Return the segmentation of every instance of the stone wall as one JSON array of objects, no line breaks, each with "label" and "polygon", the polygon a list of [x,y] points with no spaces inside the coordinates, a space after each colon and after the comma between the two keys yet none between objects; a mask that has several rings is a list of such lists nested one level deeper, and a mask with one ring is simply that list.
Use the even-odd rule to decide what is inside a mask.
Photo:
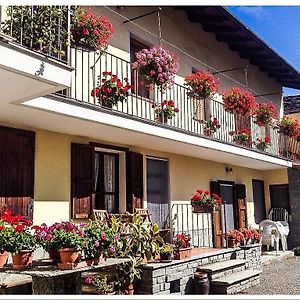
[{"label": "stone wall", "polygon": [[250,269],[257,269],[261,268],[261,248],[259,244],[251,245],[241,248],[233,248],[217,250],[205,254],[193,255],[192,257],[181,260],[175,260],[169,263],[153,263],[142,266],[142,274],[140,282],[136,284],[136,294],[166,295],[170,294],[174,295],[183,294],[191,294],[193,291],[193,283],[194,273],[199,265],[200,266],[212,263],[234,259],[247,259],[248,261],[246,267]]}]

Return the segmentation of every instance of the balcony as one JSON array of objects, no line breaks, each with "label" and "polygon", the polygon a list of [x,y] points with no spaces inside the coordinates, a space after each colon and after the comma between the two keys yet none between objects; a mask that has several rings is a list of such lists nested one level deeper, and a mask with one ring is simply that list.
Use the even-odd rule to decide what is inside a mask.
[{"label": "balcony", "polygon": [[[36,99],[22,102],[27,106],[41,109],[79,118],[83,118],[83,111],[76,113],[70,111],[70,106],[96,111],[99,115],[93,117],[93,121],[109,125],[109,119],[113,120],[113,116],[123,119],[135,121],[130,127],[131,132],[138,131],[143,124],[148,126],[148,135],[156,131],[164,132],[166,139],[170,136],[171,132],[193,137],[193,146],[203,146],[209,153],[211,143],[201,142],[196,138],[214,143],[214,147],[220,151],[231,153],[235,148],[235,155],[253,156],[259,156],[262,161],[266,155],[272,158],[288,161],[297,160],[300,153],[299,143],[292,139],[287,139],[279,134],[277,130],[270,127],[259,127],[251,117],[238,118],[234,115],[226,112],[219,96],[209,100],[198,99],[189,95],[189,90],[184,86],[176,83],[162,94],[156,87],[148,91],[141,85],[139,75],[131,70],[131,64],[127,59],[130,54],[109,46],[110,51],[102,54],[73,46],[65,46],[68,39],[66,33],[70,28],[71,10],[65,6],[55,6],[58,11],[56,15],[50,14],[50,20],[54,25],[51,32],[50,44],[41,42],[37,43],[37,39],[33,33],[28,37],[28,32],[24,31],[20,20],[11,14],[10,28],[6,28],[5,33],[14,36],[14,45],[19,44],[24,48],[28,48],[38,55],[43,54],[50,62],[74,69],[72,73],[70,88],[65,89],[61,88],[59,92],[49,89],[48,94],[56,92],[55,97],[42,98],[36,93]],[[134,87],[126,100],[111,107],[106,107],[90,94],[95,87],[98,81],[103,79],[102,75],[104,71],[111,72],[123,81],[126,77]],[[164,100],[173,100],[179,111],[171,120],[163,120],[159,123],[156,117],[153,106],[160,103]],[[243,144],[236,144],[231,133],[244,128],[251,131],[251,141]],[[218,118],[221,127],[216,132],[210,135],[205,134],[203,120],[209,120],[210,116]],[[271,146],[264,151],[257,149],[253,142],[258,138],[263,138],[268,135],[271,139]],[[33,14],[38,6],[26,6],[29,14]],[[50,129],[60,131],[55,127],[51,127],[56,121],[48,121]],[[87,135],[74,129],[68,133]],[[185,143],[182,139],[183,135],[177,135],[177,140]],[[221,160],[226,162],[229,155]],[[56,76],[60,76],[61,72],[56,72]],[[210,159],[212,158],[208,155],[203,158]],[[45,122],[37,125],[42,127]],[[141,138],[136,135],[135,140]],[[224,151],[221,147],[228,147]],[[113,126],[118,127],[117,122]],[[166,147],[164,151],[170,151]],[[247,165],[251,167],[251,161]]]}]

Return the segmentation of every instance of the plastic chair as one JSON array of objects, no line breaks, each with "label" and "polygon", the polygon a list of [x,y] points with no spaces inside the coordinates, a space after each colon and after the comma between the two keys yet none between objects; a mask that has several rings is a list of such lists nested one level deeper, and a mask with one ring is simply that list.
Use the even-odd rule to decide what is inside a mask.
[{"label": "plastic chair", "polygon": [[109,215],[107,210],[101,210],[93,209],[93,217],[95,221],[108,222],[109,222]]},{"label": "plastic chair", "polygon": [[278,256],[280,235],[277,224],[274,221],[270,220],[263,220],[259,225],[259,229],[261,232],[261,236],[260,243],[267,246],[267,250],[269,251],[269,246],[275,247],[276,251],[276,256],[277,254]]}]

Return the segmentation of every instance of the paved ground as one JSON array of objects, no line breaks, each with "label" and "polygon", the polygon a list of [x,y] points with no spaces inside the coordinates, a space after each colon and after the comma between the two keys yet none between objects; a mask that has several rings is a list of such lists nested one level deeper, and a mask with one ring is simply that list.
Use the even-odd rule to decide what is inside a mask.
[{"label": "paved ground", "polygon": [[279,294],[290,295],[300,295],[300,257],[290,257],[285,259],[270,262],[268,265],[263,266],[263,272],[261,275],[261,281],[260,285],[251,288],[243,292],[242,294],[248,294],[271,295]]}]

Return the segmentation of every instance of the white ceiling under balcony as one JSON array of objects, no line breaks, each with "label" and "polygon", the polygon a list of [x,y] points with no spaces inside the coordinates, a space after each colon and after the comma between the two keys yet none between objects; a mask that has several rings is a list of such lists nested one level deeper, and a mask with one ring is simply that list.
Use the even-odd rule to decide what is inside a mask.
[{"label": "white ceiling under balcony", "polygon": [[267,155],[257,152],[197,136],[193,136],[165,128],[114,115],[101,111],[94,110],[80,106],[54,98],[43,97],[24,102],[22,105],[0,105],[0,119],[9,124],[13,120],[14,126],[26,126],[30,128],[37,128],[78,136],[86,137],[91,140],[98,140],[106,143],[119,144],[127,146],[135,146],[160,151],[195,157],[235,165],[262,170],[277,169],[291,167],[292,163],[283,159]]},{"label": "white ceiling under balcony", "polygon": [[0,41],[0,74],[1,102],[10,103],[20,103],[24,101],[56,92],[70,86],[72,69],[65,65],[41,54],[27,49],[18,45]]}]

